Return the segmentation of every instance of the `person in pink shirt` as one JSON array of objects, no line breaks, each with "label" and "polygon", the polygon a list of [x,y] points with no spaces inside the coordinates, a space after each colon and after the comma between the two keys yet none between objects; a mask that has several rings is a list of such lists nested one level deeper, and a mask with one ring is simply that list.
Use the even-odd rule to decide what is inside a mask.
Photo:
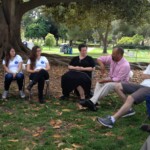
[{"label": "person in pink shirt", "polygon": [[[93,97],[88,100],[81,101],[78,103],[84,107],[88,107],[90,110],[95,111],[97,110],[96,106],[97,102],[103,98],[103,97],[109,95],[107,94],[113,91],[114,91],[115,87],[115,83],[118,82],[127,82],[129,81],[130,65],[128,61],[123,57],[124,51],[121,47],[115,47],[114,49],[113,47],[112,55],[99,57],[97,60],[97,62],[100,66],[102,77],[102,79],[98,81],[97,80],[96,86],[95,88]],[[110,66],[110,70],[109,73],[107,77],[104,76],[105,72],[105,65],[109,65]]]}]

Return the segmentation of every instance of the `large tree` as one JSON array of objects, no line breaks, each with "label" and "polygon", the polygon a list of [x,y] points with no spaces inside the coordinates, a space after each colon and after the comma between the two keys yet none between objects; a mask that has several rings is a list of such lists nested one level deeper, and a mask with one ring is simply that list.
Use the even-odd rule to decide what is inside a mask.
[{"label": "large tree", "polygon": [[[101,1],[97,0],[0,0],[0,36],[1,34],[0,43],[0,55],[2,56],[3,53],[8,45],[12,45],[18,52],[22,52],[29,53],[29,52],[24,46],[21,41],[20,32],[20,27],[21,21],[23,14],[32,9],[39,6],[44,5],[53,6],[60,3],[61,2],[65,4],[67,3],[67,4],[73,1],[73,2],[77,2],[82,3],[85,9],[81,10],[80,9],[80,14],[78,14],[78,18],[73,18],[71,19],[76,20],[83,21],[80,19],[82,19],[81,15],[84,11],[84,10],[89,8],[91,5],[91,3],[99,2]],[[122,16],[122,18],[125,18],[130,19],[131,17],[137,19],[140,17],[144,9],[145,12],[145,8],[141,6],[145,6],[148,1],[149,0],[133,0],[135,1],[127,0],[119,0],[121,1],[115,0],[105,0],[100,2],[108,5],[112,5],[114,6],[114,10],[112,12],[114,11],[116,15]]]},{"label": "large tree", "polygon": [[[21,41],[20,32],[20,27],[22,16],[28,11],[39,6],[44,5],[51,5],[58,4],[61,2],[68,3],[72,0],[0,0],[0,36],[1,34],[0,43],[0,57],[5,52],[6,48],[8,45],[12,45],[19,53],[23,53],[28,54],[29,52],[24,46]],[[76,1],[80,1],[78,0],[73,0]]]}]

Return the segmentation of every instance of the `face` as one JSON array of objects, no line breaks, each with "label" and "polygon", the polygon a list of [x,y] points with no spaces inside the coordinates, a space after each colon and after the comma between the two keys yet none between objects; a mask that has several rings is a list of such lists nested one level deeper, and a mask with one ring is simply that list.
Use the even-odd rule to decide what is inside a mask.
[{"label": "face", "polygon": [[87,47],[82,47],[80,53],[82,56],[88,55],[87,54]]},{"label": "face", "polygon": [[40,56],[41,56],[41,49],[39,47],[36,51],[37,57]]},{"label": "face", "polygon": [[113,49],[112,56],[113,61],[117,62],[121,59],[121,55],[117,52],[117,49]]},{"label": "face", "polygon": [[15,57],[16,53],[14,49],[12,48],[10,51],[10,55],[11,57]]}]

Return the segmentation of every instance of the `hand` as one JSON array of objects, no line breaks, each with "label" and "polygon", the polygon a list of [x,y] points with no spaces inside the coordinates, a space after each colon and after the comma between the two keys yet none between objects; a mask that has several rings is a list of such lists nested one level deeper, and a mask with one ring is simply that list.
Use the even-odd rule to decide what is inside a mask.
[{"label": "hand", "polygon": [[111,81],[109,80],[102,79],[102,80],[97,81],[100,83],[106,83]]},{"label": "hand", "polygon": [[105,68],[101,68],[100,72],[101,70],[101,75],[104,76],[105,72]]},{"label": "hand", "polygon": [[81,71],[82,67],[78,66],[76,66],[76,70]]},{"label": "hand", "polygon": [[150,75],[146,74],[142,74],[142,79],[150,79]]},{"label": "hand", "polygon": [[33,72],[38,72],[42,69],[38,69]]}]

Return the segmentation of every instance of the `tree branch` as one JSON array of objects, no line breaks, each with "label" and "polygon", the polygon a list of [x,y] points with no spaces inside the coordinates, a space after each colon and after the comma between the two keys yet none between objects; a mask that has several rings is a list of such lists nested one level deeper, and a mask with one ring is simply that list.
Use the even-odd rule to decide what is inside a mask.
[{"label": "tree branch", "polygon": [[81,2],[81,0],[72,0],[74,1],[70,0],[30,0],[29,2],[25,2],[21,4],[20,5],[20,9],[21,15],[22,15],[28,11],[42,5],[45,5],[58,4],[62,2],[63,3],[77,2]]}]

